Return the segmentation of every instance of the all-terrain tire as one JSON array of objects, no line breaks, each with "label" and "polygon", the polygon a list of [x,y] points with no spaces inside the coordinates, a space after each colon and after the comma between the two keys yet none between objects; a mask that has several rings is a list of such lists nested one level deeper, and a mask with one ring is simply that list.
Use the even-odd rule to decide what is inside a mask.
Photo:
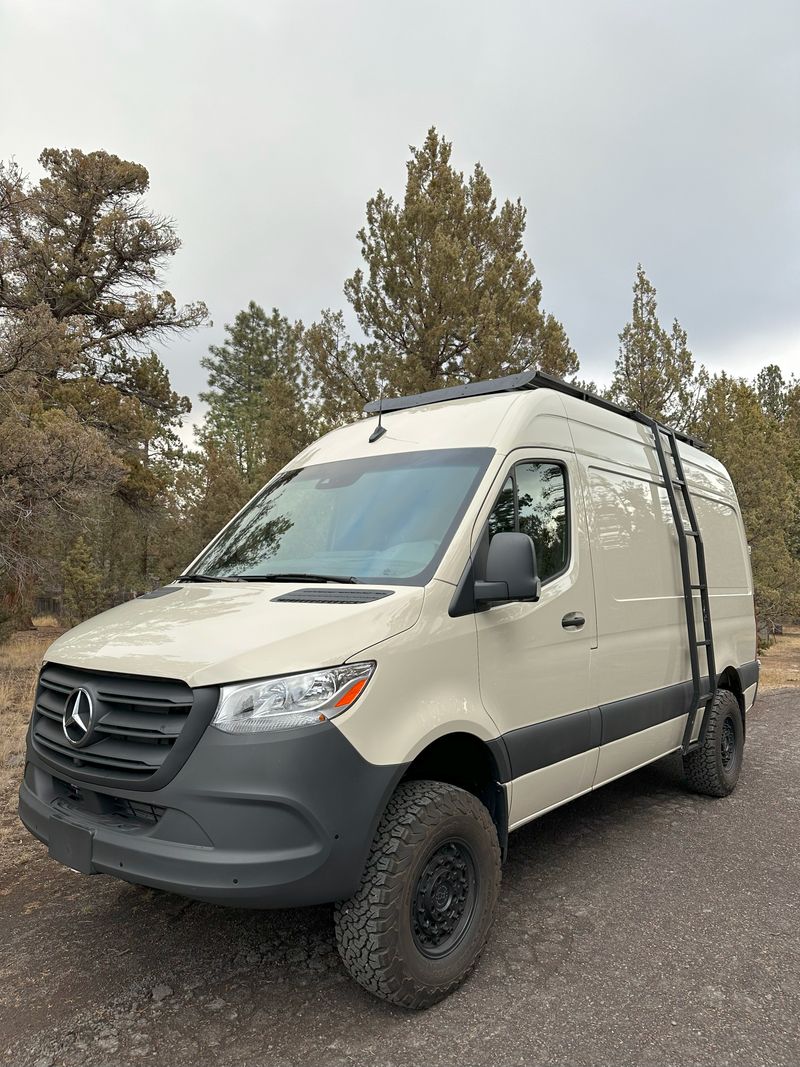
[{"label": "all-terrain tire", "polygon": [[744,730],[741,710],[735,694],[727,690],[717,689],[707,712],[707,721],[703,744],[683,758],[684,773],[689,788],[698,793],[715,797],[729,796],[737,784],[742,763],[744,740]]},{"label": "all-terrain tire", "polygon": [[491,925],[501,877],[501,861],[497,830],[486,807],[473,795],[454,786],[436,781],[412,781],[401,784],[390,800],[376,833],[359,889],[350,899],[335,905],[336,938],[339,952],[349,974],[370,993],[411,1010],[426,1008],[450,994],[467,978],[483,949]]}]

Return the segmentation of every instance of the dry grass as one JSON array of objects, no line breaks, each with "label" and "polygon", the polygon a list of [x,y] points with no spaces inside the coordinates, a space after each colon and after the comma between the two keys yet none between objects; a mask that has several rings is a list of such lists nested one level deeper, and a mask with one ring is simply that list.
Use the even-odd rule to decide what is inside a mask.
[{"label": "dry grass", "polygon": [[10,768],[17,766],[24,749],[24,735],[31,708],[37,671],[44,651],[51,638],[44,638],[38,631],[14,635],[6,645],[0,646],[0,785],[5,786]]},{"label": "dry grass", "polygon": [[765,689],[800,685],[800,631],[785,631],[783,636],[776,637],[773,645],[761,653],[762,664],[760,686]]},{"label": "dry grass", "polygon": [[[30,716],[38,670],[45,650],[60,632],[55,625],[41,625],[42,621],[48,624],[55,620],[37,620],[37,629],[13,635],[7,643],[0,646],[0,849],[4,854],[13,851],[6,848],[7,839],[26,837],[16,818],[16,795],[24,764],[25,737]],[[14,850],[19,859],[19,850]]]}]

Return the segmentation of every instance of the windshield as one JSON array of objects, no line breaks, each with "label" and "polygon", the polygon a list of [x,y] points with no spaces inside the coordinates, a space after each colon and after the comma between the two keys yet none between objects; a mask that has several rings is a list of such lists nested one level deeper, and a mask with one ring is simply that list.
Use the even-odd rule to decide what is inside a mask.
[{"label": "windshield", "polygon": [[275,575],[332,575],[391,584],[424,584],[433,573],[494,452],[490,449],[438,450],[344,460],[300,468],[283,473],[258,494],[197,560],[190,572],[211,578],[236,577],[257,579]]}]

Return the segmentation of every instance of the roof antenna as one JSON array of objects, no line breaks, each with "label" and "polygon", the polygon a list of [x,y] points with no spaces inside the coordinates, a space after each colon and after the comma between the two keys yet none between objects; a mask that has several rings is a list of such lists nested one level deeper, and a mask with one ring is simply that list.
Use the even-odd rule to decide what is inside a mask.
[{"label": "roof antenna", "polygon": [[378,421],[377,425],[370,435],[369,438],[369,443],[373,443],[380,439],[386,432],[385,428],[382,424],[382,412],[383,390],[384,389],[383,380],[381,380],[380,386],[379,409]]}]

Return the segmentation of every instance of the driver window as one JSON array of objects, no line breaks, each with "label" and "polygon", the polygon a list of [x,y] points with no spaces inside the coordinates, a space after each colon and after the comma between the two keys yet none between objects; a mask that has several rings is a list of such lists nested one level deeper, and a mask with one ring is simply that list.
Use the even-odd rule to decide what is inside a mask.
[{"label": "driver window", "polygon": [[489,538],[500,532],[523,532],[531,537],[535,545],[540,578],[544,581],[565,570],[569,559],[569,547],[566,478],[564,468],[558,463],[530,461],[516,464],[503,487],[488,521]]}]

